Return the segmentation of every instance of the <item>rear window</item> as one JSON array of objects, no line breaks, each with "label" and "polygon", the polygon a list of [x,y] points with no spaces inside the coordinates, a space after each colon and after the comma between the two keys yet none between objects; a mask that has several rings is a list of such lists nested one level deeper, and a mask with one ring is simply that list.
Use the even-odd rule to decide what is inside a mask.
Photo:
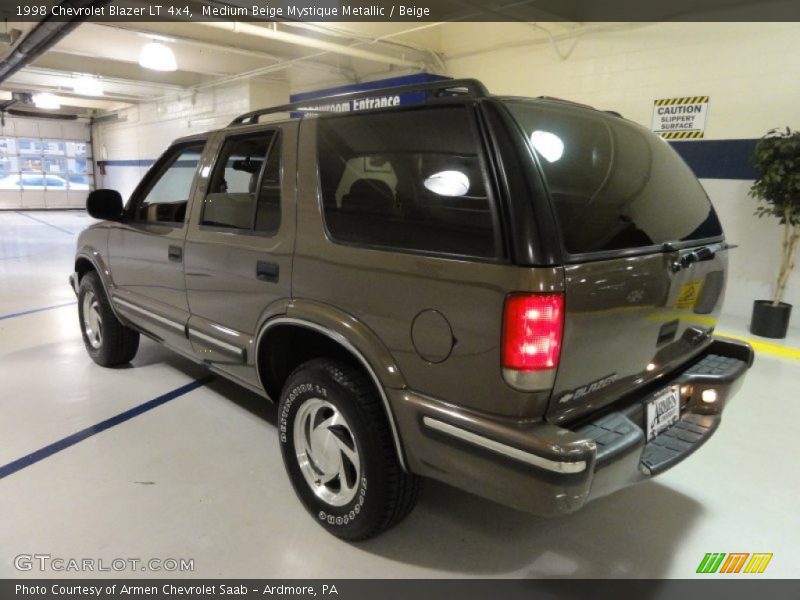
[{"label": "rear window", "polygon": [[467,110],[463,107],[440,107],[421,110],[406,110],[320,119],[318,150],[320,180],[326,226],[332,239],[339,242],[405,251],[477,257],[494,258],[501,254],[495,207],[488,190],[476,135]]},{"label": "rear window", "polygon": [[718,237],[722,234],[720,223],[706,194],[691,170],[665,141],[642,127],[606,113],[512,100],[506,104],[523,130],[529,144],[537,155],[554,205],[566,250],[572,254],[632,249]]}]

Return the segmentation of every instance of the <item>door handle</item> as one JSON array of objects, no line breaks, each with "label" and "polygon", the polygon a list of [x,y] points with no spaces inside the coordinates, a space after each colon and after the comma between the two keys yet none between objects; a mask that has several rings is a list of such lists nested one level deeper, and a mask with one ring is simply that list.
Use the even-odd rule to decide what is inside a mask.
[{"label": "door handle", "polygon": [[258,280],[277,283],[279,279],[279,266],[277,263],[265,261],[257,261],[256,270],[256,276]]},{"label": "door handle", "polygon": [[179,262],[182,260],[182,248],[179,246],[170,245],[168,248],[168,257],[170,261]]}]

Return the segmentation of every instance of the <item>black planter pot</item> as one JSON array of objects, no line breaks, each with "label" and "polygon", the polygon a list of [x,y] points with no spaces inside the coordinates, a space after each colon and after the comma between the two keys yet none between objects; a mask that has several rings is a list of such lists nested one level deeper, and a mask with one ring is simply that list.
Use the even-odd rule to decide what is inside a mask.
[{"label": "black planter pot", "polygon": [[788,327],[792,308],[792,304],[781,303],[777,306],[773,306],[771,301],[767,300],[756,300],[753,305],[753,309],[750,330],[752,334],[770,338],[777,338],[781,339],[786,337]]}]

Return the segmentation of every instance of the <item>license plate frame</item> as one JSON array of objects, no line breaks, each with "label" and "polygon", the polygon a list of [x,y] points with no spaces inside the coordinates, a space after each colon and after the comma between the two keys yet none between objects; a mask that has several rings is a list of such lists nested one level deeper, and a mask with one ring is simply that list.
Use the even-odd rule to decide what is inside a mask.
[{"label": "license plate frame", "polygon": [[680,386],[674,385],[661,389],[654,393],[645,403],[645,430],[647,442],[649,442],[657,437],[667,429],[676,423],[680,417]]}]

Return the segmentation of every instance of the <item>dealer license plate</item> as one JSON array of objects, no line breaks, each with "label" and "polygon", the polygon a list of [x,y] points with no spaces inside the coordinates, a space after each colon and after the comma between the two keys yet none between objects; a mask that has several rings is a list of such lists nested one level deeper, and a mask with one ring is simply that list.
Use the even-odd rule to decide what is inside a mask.
[{"label": "dealer license plate", "polygon": [[645,406],[646,412],[646,430],[648,442],[656,437],[679,420],[680,412],[680,397],[679,386],[672,386],[655,393],[651,399],[647,401]]}]

